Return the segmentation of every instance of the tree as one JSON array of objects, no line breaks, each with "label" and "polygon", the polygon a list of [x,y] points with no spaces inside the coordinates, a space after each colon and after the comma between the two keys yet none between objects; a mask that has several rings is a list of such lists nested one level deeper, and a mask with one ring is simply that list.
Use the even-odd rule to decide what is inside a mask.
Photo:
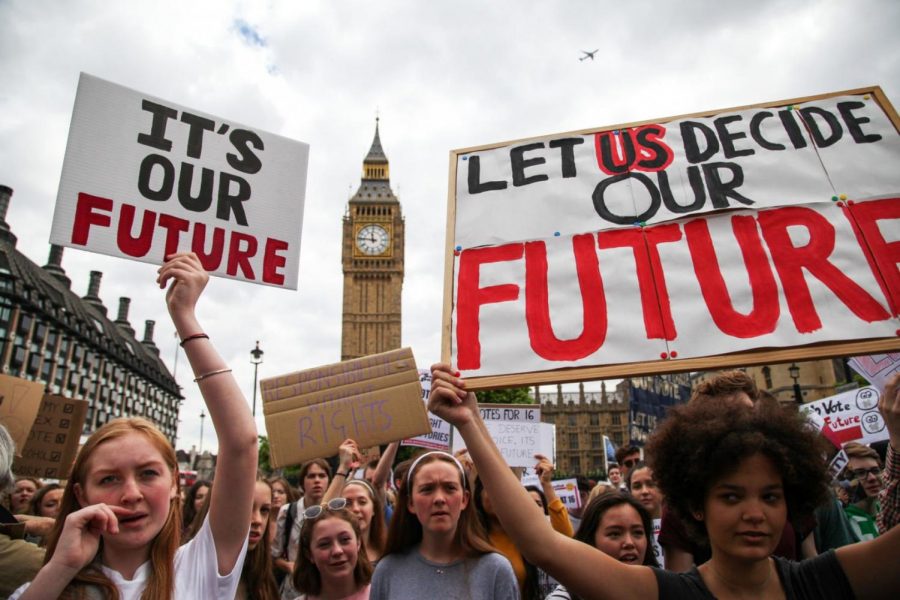
[{"label": "tree", "polygon": [[529,393],[529,388],[525,387],[520,387],[516,388],[510,388],[480,391],[476,392],[479,403],[498,404],[531,404],[536,403],[534,399]]},{"label": "tree", "polygon": [[258,435],[258,468],[262,473],[269,474],[275,474],[283,476],[293,485],[297,485],[299,480],[299,466],[296,465],[277,469],[272,468],[270,460],[270,445],[267,436]]}]

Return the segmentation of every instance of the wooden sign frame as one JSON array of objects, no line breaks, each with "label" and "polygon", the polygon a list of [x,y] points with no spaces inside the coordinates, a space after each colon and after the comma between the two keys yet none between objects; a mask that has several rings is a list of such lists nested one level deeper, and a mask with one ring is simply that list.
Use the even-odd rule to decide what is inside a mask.
[{"label": "wooden sign frame", "polygon": [[[831,342],[784,348],[766,348],[702,357],[635,362],[474,377],[467,378],[467,387],[472,390],[490,389],[516,386],[551,384],[691,371],[720,369],[753,365],[768,364],[900,351],[900,328],[895,337],[855,341]],[[900,116],[878,85],[790,99],[692,113],[657,119],[651,119],[609,126],[591,128],[451,150],[449,157],[449,179],[445,255],[444,300],[442,320],[442,339],[441,356],[444,363],[451,363],[452,318],[455,279],[454,265],[458,156],[508,146],[524,142],[622,129],[683,119],[711,117],[718,114],[806,103],[841,96],[870,94],[900,134]]]}]

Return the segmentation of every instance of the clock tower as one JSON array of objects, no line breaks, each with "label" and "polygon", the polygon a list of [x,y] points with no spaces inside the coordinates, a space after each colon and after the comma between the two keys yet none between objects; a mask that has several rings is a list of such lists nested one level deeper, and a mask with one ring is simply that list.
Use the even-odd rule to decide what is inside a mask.
[{"label": "clock tower", "polygon": [[361,184],[349,201],[343,221],[342,263],[344,279],[341,361],[399,348],[401,344],[401,296],[404,271],[404,222],[399,201],[390,188],[389,163],[381,145],[377,117],[375,135],[370,149],[364,160]]}]

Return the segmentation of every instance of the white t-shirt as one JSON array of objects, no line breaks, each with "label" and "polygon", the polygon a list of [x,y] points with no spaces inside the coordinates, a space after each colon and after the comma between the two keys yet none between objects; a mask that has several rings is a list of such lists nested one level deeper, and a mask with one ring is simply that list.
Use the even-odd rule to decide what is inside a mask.
[{"label": "white t-shirt", "polygon": [[[200,598],[214,600],[234,600],[247,550],[246,538],[240,554],[231,573],[223,576],[218,575],[217,557],[214,541],[207,516],[196,536],[189,542],[178,549],[175,558],[175,589],[174,598]],[[102,571],[118,589],[121,600],[139,600],[151,573],[151,565],[149,561],[140,566],[131,580],[124,579],[122,575],[116,571],[101,565]],[[17,600],[31,583],[26,583],[9,596],[9,600]]]}]

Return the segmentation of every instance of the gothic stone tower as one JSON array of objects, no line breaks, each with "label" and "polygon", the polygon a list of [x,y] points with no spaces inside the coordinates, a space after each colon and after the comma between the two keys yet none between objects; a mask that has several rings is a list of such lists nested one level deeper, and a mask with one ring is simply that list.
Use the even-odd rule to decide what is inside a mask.
[{"label": "gothic stone tower", "polygon": [[342,340],[341,359],[346,360],[398,348],[401,343],[401,295],[404,272],[404,223],[399,202],[390,187],[388,160],[381,145],[377,118],[373,143],[364,160],[361,184],[349,201],[347,211],[343,219],[343,237],[342,264],[344,273]]}]

